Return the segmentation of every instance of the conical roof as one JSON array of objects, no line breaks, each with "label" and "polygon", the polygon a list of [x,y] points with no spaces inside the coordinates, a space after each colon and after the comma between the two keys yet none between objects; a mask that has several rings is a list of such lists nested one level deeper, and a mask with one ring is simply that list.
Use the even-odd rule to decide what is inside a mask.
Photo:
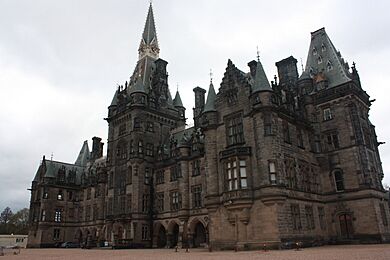
[{"label": "conical roof", "polygon": [[206,103],[204,107],[204,112],[207,112],[216,111],[215,107],[216,93],[213,85],[211,81],[209,88]]},{"label": "conical roof", "polygon": [[254,93],[262,91],[272,91],[272,89],[270,85],[260,60],[257,61],[257,62],[255,78],[254,79],[252,87],[252,92]]},{"label": "conical roof", "polygon": [[88,146],[88,142],[86,141],[85,140],[78,156],[76,162],[75,160],[75,165],[82,166],[86,166],[87,163],[89,159],[90,153],[89,147]]},{"label": "conical roof", "polygon": [[176,107],[183,107],[183,105],[178,89],[175,96],[175,97],[173,101],[173,105]]},{"label": "conical roof", "polygon": [[349,73],[348,68],[348,64],[345,62],[340,53],[335,47],[326,33],[325,28],[320,29],[311,33],[311,41],[306,64],[305,71],[308,74],[312,77],[319,73],[323,73],[328,82],[328,87],[333,87],[338,85],[343,84],[352,80]]},{"label": "conical roof", "polygon": [[145,55],[149,55],[154,57],[157,58],[159,53],[159,49],[156,30],[153,12],[152,4],[150,4],[147,17],[145,24],[144,30],[142,36],[141,42],[139,48],[139,52],[140,58],[144,56]]}]

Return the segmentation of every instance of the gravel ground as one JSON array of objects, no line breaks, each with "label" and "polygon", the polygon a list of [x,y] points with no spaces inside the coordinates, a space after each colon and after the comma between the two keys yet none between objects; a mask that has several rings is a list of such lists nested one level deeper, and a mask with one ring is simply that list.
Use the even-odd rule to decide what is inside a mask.
[{"label": "gravel ground", "polygon": [[200,259],[204,260],[211,259],[231,260],[236,259],[281,259],[285,260],[296,259],[305,260],[303,259],[318,260],[346,260],[350,259],[357,260],[361,259],[367,260],[371,259],[380,260],[390,260],[390,245],[382,245],[355,245],[333,246],[328,246],[312,248],[306,248],[299,251],[291,250],[259,251],[243,251],[239,252],[227,251],[221,251],[209,252],[204,249],[194,249],[187,253],[183,250],[176,252],[171,249],[116,250],[104,249],[93,249],[89,250],[77,249],[23,249],[19,255],[14,255],[8,254],[4,256],[0,256],[0,260],[11,259],[26,259],[30,260],[39,259],[53,259],[58,260],[67,259],[71,260],[86,259],[103,259],[107,260],[132,259],[168,259],[172,260],[177,259],[184,259],[188,260],[195,259]]}]

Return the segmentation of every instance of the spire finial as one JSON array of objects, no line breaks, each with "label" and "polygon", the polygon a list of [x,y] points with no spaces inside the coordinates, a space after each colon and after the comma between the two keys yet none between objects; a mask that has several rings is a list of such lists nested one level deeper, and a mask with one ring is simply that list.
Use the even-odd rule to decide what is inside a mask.
[{"label": "spire finial", "polygon": [[52,162],[53,158],[53,151],[51,154],[51,159],[50,159]]},{"label": "spire finial", "polygon": [[257,51],[257,59],[259,63],[260,61],[260,55],[258,46],[256,47]]},{"label": "spire finial", "polygon": [[300,58],[301,65],[302,73],[304,72],[304,68],[302,58]]},{"label": "spire finial", "polygon": [[213,73],[211,68],[210,70],[210,74],[209,72],[210,80],[210,84],[212,84],[213,78]]},{"label": "spire finial", "polygon": [[177,93],[178,91],[179,85],[178,81],[176,84],[177,88]]}]

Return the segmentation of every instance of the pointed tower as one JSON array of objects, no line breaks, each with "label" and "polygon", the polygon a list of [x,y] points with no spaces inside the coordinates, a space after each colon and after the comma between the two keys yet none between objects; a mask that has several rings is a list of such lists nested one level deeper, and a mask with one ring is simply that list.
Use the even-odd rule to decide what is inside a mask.
[{"label": "pointed tower", "polygon": [[[306,64],[305,72],[308,73],[315,83],[321,83],[320,86],[325,87],[333,87],[352,81],[351,75],[349,71],[349,65],[345,62],[340,53],[335,47],[326,33],[325,28],[320,29],[311,33],[311,41]],[[322,83],[326,81],[326,86]]]},{"label": "pointed tower", "polygon": [[139,60],[146,56],[149,56],[155,59],[158,59],[159,55],[159,51],[160,51],[158,43],[156,30],[153,12],[152,4],[150,2],[150,4],[146,21],[139,48],[138,53],[139,51]]},{"label": "pointed tower", "polygon": [[173,100],[173,105],[179,112],[180,117],[185,120],[185,106],[184,108],[178,89],[175,96],[175,98]]},{"label": "pointed tower", "polygon": [[75,165],[82,166],[86,166],[87,163],[89,159],[90,155],[90,151],[88,145],[88,140],[84,141],[83,145],[75,162]]}]

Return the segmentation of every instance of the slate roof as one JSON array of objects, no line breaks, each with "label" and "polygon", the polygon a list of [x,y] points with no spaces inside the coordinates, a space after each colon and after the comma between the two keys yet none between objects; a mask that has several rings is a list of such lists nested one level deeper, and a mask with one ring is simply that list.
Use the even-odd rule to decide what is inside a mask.
[{"label": "slate roof", "polygon": [[176,107],[184,107],[180,96],[179,91],[177,91],[175,97],[173,101],[173,105]]},{"label": "slate roof", "polygon": [[253,79],[252,92],[254,93],[262,91],[272,91],[272,89],[266,75],[263,67],[259,59],[257,62],[255,78]]},{"label": "slate roof", "polygon": [[205,104],[203,112],[207,112],[216,111],[215,106],[216,93],[213,85],[211,81],[210,84],[207,97],[206,104]]},{"label": "slate roof", "polygon": [[90,155],[90,151],[88,146],[88,142],[86,141],[84,141],[83,145],[75,162],[75,165],[82,166],[86,166],[87,163],[89,159]]},{"label": "slate roof", "polygon": [[332,87],[337,86],[343,84],[352,80],[351,75],[349,69],[348,63],[345,62],[340,53],[335,47],[326,33],[325,28],[320,29],[311,33],[311,41],[306,64],[305,71],[313,78],[320,73],[324,74],[325,78],[328,82],[328,87]]},{"label": "slate roof", "polygon": [[85,167],[79,166],[72,164],[61,162],[49,160],[46,160],[46,171],[44,175],[44,177],[51,178],[57,178],[58,172],[63,166],[65,169],[65,178],[67,179],[69,175],[70,171],[75,171],[76,175],[76,184],[80,184],[81,182],[81,176],[83,172]]},{"label": "slate roof", "polygon": [[151,44],[153,43],[158,45],[157,35],[156,30],[153,12],[152,4],[150,4],[146,21],[142,37],[142,41],[146,44]]}]

